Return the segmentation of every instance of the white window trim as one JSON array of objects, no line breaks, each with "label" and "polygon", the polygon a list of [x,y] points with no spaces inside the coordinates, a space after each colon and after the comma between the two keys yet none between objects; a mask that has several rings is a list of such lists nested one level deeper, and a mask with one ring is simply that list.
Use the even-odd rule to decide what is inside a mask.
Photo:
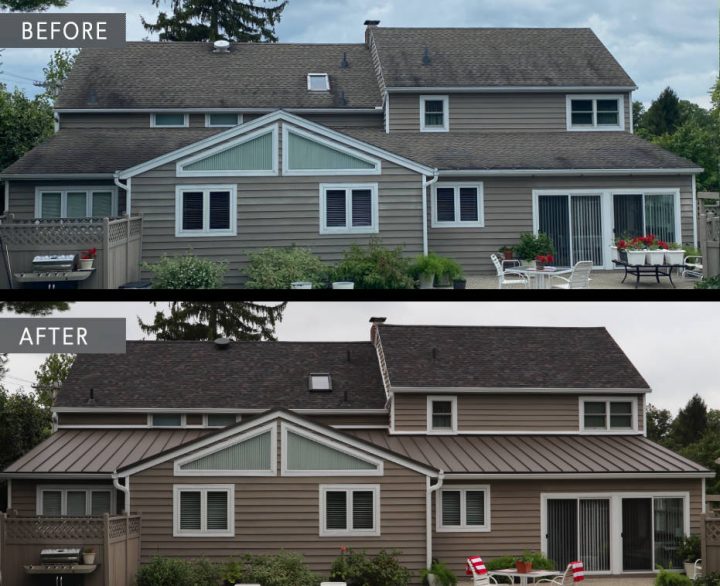
[{"label": "white window trim", "polygon": [[[203,424],[202,424],[204,428],[217,429],[222,429],[222,426],[211,426],[209,423],[209,414],[203,414]],[[215,413],[211,415],[226,415],[231,416],[235,418],[235,423],[241,422],[241,416],[237,414],[233,413]]]},{"label": "white window trim", "polygon": [[36,516],[43,516],[43,492],[61,492],[61,516],[67,516],[67,492],[86,492],[86,512],[85,516],[91,516],[92,507],[91,492],[106,492],[110,493],[110,515],[116,510],[116,492],[114,488],[110,487],[86,485],[37,485],[36,490]]},{"label": "white window trim", "polygon": [[67,218],[67,193],[86,193],[86,218],[95,217],[92,215],[92,194],[98,192],[111,193],[111,212],[114,217],[118,217],[118,191],[116,186],[96,186],[66,187],[36,187],[35,192],[35,208],[34,215],[36,219],[42,219],[42,198],[43,194],[61,194],[61,219],[76,219],[74,218]]},{"label": "white window trim", "polygon": [[[174,476],[204,476],[255,477],[272,477],[277,476],[277,426],[273,423],[235,436],[187,456],[174,460]],[[183,470],[182,466],[194,461],[267,433],[271,433],[270,449],[271,453],[269,470]]]},{"label": "white window trim", "polygon": [[[235,531],[234,506],[235,506],[234,485],[232,484],[223,485],[219,484],[207,485],[181,485],[173,485],[173,537],[234,537]],[[180,530],[180,492],[201,492],[201,528],[207,526],[207,492],[227,492],[228,496],[227,501],[227,510],[228,530]]]},{"label": "white window trim", "polygon": [[[619,131],[624,131],[626,127],[625,122],[625,96],[618,94],[607,95],[597,94],[592,95],[568,94],[566,97],[566,104],[567,130],[573,132],[596,132]],[[618,105],[619,125],[597,125],[597,100],[618,100]],[[572,102],[575,100],[593,100],[593,123],[591,126],[583,125],[573,125],[572,120]]]},{"label": "white window trim", "polygon": [[[159,113],[151,113],[150,118],[150,128],[189,128],[189,114],[180,112],[161,112]],[[157,118],[156,118],[158,114],[162,115],[171,114],[182,114],[184,117],[184,123],[181,125],[158,125],[157,122]]]},{"label": "white window trim", "polygon": [[[604,396],[606,397],[581,396],[579,399],[579,424],[580,432],[585,434],[608,435],[625,435],[639,433],[643,433],[638,430],[638,401],[637,397],[620,397]],[[631,403],[632,428],[614,429],[610,429],[610,403]],[[585,402],[606,403],[606,425],[605,429],[591,428],[586,429],[584,420],[585,416]]]},{"label": "white window trim", "polygon": [[[384,464],[382,460],[369,456],[361,451],[338,443],[311,432],[283,422],[281,426],[282,433],[281,456],[281,476],[296,477],[336,477],[361,476],[384,476]],[[364,461],[375,466],[375,470],[289,470],[288,465],[288,456],[287,449],[289,432],[293,433],[337,451]]]},{"label": "white window trim", "polygon": [[[381,501],[380,496],[380,485],[361,485],[336,484],[338,485],[319,485],[319,492],[320,511],[319,528],[319,533],[320,537],[377,537],[381,535],[381,530],[380,521],[381,517],[380,512]],[[348,496],[346,501],[347,505],[346,514],[348,528],[352,526],[352,510],[353,504],[352,493],[356,491],[369,492],[373,492],[373,498],[374,528],[371,530],[356,530],[352,529],[338,530],[330,530],[326,528],[326,498],[327,492],[346,492]]]},{"label": "white window trim", "polygon": [[[243,124],[244,118],[243,114],[230,112],[213,112],[205,114],[205,128],[233,128],[236,126]],[[225,124],[219,124],[221,125],[211,123],[211,117],[214,115],[236,115],[236,124],[229,125]]]},{"label": "white window trim", "polygon": [[[265,127],[210,149],[202,151],[188,158],[176,162],[176,176],[185,178],[190,177],[254,177],[279,176],[278,165],[278,140],[279,132],[278,125],[274,124],[271,128]],[[214,155],[231,149],[266,135],[272,133],[272,170],[234,170],[212,171],[186,171],[185,167],[208,158]]]},{"label": "white window trim", "polygon": [[[457,396],[436,395],[429,395],[427,398],[427,430],[428,434],[437,435],[456,435],[458,432],[458,400]],[[452,424],[452,430],[435,430],[432,425],[433,405],[435,401],[440,402],[451,402],[452,414],[451,418]]]},{"label": "white window trim", "polygon": [[[179,238],[233,237],[237,235],[237,184],[231,185],[176,185],[175,236]],[[212,191],[226,191],[230,192],[230,230],[209,230],[210,217],[209,208],[210,200],[209,193]],[[183,200],[182,196],[184,192],[203,192],[203,230],[183,230]]]},{"label": "white window trim", "polygon": [[[382,164],[380,160],[361,153],[359,151],[331,141],[326,138],[295,128],[290,129],[287,125],[283,125],[283,132],[282,167],[284,176],[357,176],[380,175],[382,172]],[[289,134],[294,134],[353,157],[364,161],[373,165],[373,169],[332,169],[296,170],[290,169]]]},{"label": "white window trim", "polygon": [[[437,183],[433,185],[432,210],[432,228],[485,228],[484,199],[484,182],[478,183]],[[457,219],[460,214],[460,190],[464,188],[477,189],[478,209],[478,221],[463,221]],[[455,195],[455,210],[456,220],[452,222],[442,222],[438,220],[437,190],[442,188],[454,189]]]},{"label": "white window trim", "polygon": [[[330,91],[330,84],[329,75],[326,73],[308,73],[307,78],[307,87],[308,91],[315,93],[326,93]],[[323,77],[325,81],[325,88],[319,90],[311,88],[311,77]]]},{"label": "white window trim", "polygon": [[[320,184],[320,235],[347,234],[378,234],[380,230],[379,227],[379,193],[378,183],[372,184]],[[371,204],[372,226],[368,227],[352,227],[352,214],[351,195],[353,190],[371,190]],[[346,227],[327,227],[327,205],[326,192],[333,190],[344,190],[346,194]]]},{"label": "white window trim", "polygon": [[[436,493],[436,531],[450,533],[450,532],[465,533],[485,533],[491,531],[491,516],[490,496],[491,492],[490,485],[453,485],[444,487]],[[461,492],[460,504],[461,524],[458,526],[444,526],[442,519],[442,492]],[[484,492],[484,513],[485,525],[467,525],[466,510],[466,494],[468,491],[473,492]]]},{"label": "white window trim", "polygon": [[[449,95],[420,95],[420,128],[421,132],[436,133],[446,133],[450,131],[450,112],[449,108],[450,104]],[[427,101],[442,101],[444,104],[444,119],[442,127],[428,126],[426,124],[426,114],[425,110]]]}]

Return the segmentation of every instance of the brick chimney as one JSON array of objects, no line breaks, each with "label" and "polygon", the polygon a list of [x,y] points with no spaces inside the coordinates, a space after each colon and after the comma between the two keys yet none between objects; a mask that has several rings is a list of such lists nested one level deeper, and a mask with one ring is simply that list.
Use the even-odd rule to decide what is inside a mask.
[{"label": "brick chimney", "polygon": [[366,20],[364,24],[366,26],[365,37],[366,46],[370,47],[370,38],[372,30],[379,27],[381,21],[377,20]]}]

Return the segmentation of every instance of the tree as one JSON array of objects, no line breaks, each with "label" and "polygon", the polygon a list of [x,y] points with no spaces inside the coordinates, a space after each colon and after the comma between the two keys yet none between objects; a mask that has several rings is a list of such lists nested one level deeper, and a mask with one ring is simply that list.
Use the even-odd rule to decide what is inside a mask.
[{"label": "tree", "polygon": [[681,122],[682,115],[679,98],[672,88],[667,87],[653,103],[642,118],[642,128],[652,136],[661,136],[667,134],[671,134],[677,129]]},{"label": "tree", "polygon": [[29,98],[19,89],[10,92],[4,84],[0,84],[0,169],[4,169],[37,145],[51,137],[53,133],[54,121],[52,106],[47,100],[41,97]]},{"label": "tree", "polygon": [[75,360],[75,356],[70,354],[51,354],[35,372],[36,381],[35,390],[38,401],[44,406],[48,408],[52,407],[56,391],[66,379]]},{"label": "tree", "polygon": [[707,406],[702,398],[696,394],[690,399],[685,408],[680,410],[672,425],[671,437],[675,447],[680,448],[690,445],[700,440],[703,436],[708,428],[708,411]]},{"label": "tree", "polygon": [[634,101],[632,106],[633,108],[633,122],[634,128],[636,132],[643,126],[643,119],[646,113],[644,104],[640,101]]},{"label": "tree", "polygon": [[73,67],[79,51],[65,50],[56,50],[51,57],[47,66],[43,68],[44,78],[44,82],[35,82],[35,86],[44,88],[44,92],[40,96],[51,102],[57,98],[64,83]]},{"label": "tree", "polygon": [[672,414],[669,410],[656,408],[653,404],[648,404],[646,409],[647,419],[647,436],[650,440],[660,444],[665,444],[669,438],[673,419]]},{"label": "tree", "polygon": [[172,302],[167,316],[163,310],[156,313],[153,323],[147,324],[138,319],[140,326],[144,333],[153,335],[160,340],[214,340],[221,337],[237,340],[276,340],[275,333],[276,324],[281,321],[287,303],[271,306],[247,302]]},{"label": "tree", "polygon": [[69,0],[0,0],[0,10],[8,10],[12,12],[27,12],[44,11],[52,7],[62,8],[68,5]]},{"label": "tree", "polygon": [[[151,32],[158,33],[161,41],[214,41],[223,38],[230,41],[243,42],[277,42],[275,27],[280,20],[288,0],[169,0],[173,14],[161,12],[154,24],[142,19],[144,27]],[[163,0],[151,0],[154,6],[158,8]]]}]

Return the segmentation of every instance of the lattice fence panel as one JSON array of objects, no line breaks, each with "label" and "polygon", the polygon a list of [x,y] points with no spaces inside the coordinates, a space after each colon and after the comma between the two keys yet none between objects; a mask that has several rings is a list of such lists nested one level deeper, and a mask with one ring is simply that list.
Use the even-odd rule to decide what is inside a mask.
[{"label": "lattice fence panel", "polygon": [[128,222],[124,220],[115,222],[109,224],[109,239],[110,243],[123,242],[128,239],[129,227]]},{"label": "lattice fence panel", "polygon": [[124,538],[126,535],[126,520],[124,517],[118,518],[110,519],[109,524],[109,534],[111,541],[119,538]]},{"label": "lattice fence panel", "polygon": [[706,537],[708,545],[720,545],[720,519],[706,519]]},{"label": "lattice fence panel", "polygon": [[142,218],[132,218],[130,221],[130,236],[135,237],[140,236],[142,231]]},{"label": "lattice fence panel", "polygon": [[130,518],[130,533],[129,537],[134,537],[139,536],[141,529],[141,518],[137,516]]},{"label": "lattice fence panel", "polygon": [[7,518],[6,523],[7,542],[22,543],[32,543],[40,541],[53,541],[57,542],[70,541],[74,542],[81,541],[103,541],[103,520],[95,518],[65,518],[61,519],[37,517],[29,518],[21,518]]},{"label": "lattice fence panel", "polygon": [[0,235],[5,243],[9,245],[22,246],[86,246],[101,244],[104,232],[104,224],[79,222],[75,223],[51,223],[47,222],[35,224],[31,223],[25,224],[12,223],[0,225]]}]

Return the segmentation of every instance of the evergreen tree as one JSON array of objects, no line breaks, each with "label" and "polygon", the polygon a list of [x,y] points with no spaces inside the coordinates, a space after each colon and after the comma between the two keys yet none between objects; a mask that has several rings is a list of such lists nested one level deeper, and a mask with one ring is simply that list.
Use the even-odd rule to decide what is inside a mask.
[{"label": "evergreen tree", "polygon": [[652,136],[662,136],[668,134],[672,134],[682,122],[682,111],[679,98],[676,93],[668,86],[652,104],[643,117],[642,121],[644,129]]},{"label": "evergreen tree", "polygon": [[29,12],[44,11],[52,7],[57,8],[62,8],[67,6],[69,0],[0,0],[0,10],[8,10],[12,12]]},{"label": "evergreen tree", "polygon": [[276,324],[281,321],[287,303],[271,306],[247,302],[172,302],[169,308],[169,315],[162,311],[156,313],[153,323],[147,324],[138,319],[140,326],[144,333],[153,335],[159,340],[213,340],[223,337],[235,340],[276,340],[275,333]]},{"label": "evergreen tree", "polygon": [[708,411],[707,406],[702,398],[697,394],[690,399],[685,408],[680,410],[672,425],[671,437],[675,447],[682,448],[698,442],[703,437],[708,428]]},{"label": "evergreen tree", "polygon": [[[214,41],[221,39],[238,42],[274,42],[278,41],[275,29],[289,0],[170,0],[172,14],[161,12],[155,23],[150,23],[143,19],[143,24],[147,31],[159,33],[160,41]],[[159,7],[163,0],[152,0],[154,6]]]}]

